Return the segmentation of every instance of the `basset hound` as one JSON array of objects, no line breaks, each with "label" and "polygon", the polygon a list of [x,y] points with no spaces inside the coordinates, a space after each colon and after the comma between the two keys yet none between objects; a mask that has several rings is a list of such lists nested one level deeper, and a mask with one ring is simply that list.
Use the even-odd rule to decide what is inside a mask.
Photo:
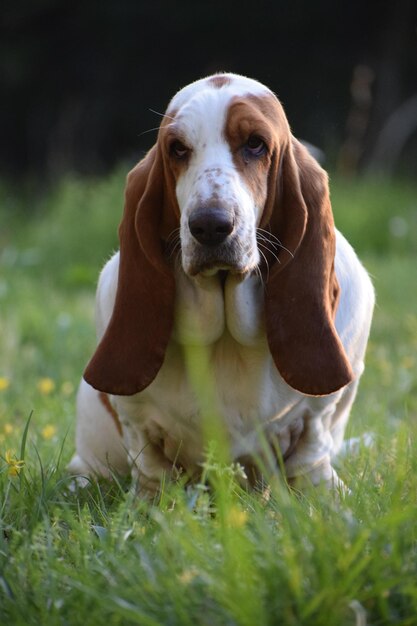
[{"label": "basset hound", "polygon": [[340,484],[331,460],[341,447],[349,414],[364,367],[364,356],[372,317],[374,294],[370,279],[349,243],[334,227],[327,176],[303,145],[293,137],[284,111],[277,97],[266,86],[246,77],[225,73],[198,80],[179,91],[170,103],[160,126],[156,144],[128,175],[123,218],[119,229],[120,249],[106,264],[99,279],[96,307],[98,346],[88,365],[79,389],[75,454],[68,469],[75,474],[108,476],[112,472],[132,472],[142,493],[155,493],[163,476],[180,468],[191,478],[199,475],[206,448],[207,421],[216,420],[223,430],[231,459],[245,467],[250,482],[254,482],[260,467],[274,463],[285,471],[288,482]]}]

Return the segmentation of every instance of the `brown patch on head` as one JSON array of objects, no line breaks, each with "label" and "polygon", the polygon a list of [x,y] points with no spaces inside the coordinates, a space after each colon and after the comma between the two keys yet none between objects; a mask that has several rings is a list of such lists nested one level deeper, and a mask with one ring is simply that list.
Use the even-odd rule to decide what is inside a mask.
[{"label": "brown patch on head", "polygon": [[217,88],[220,88],[231,83],[231,78],[223,74],[217,74],[208,79],[208,82],[213,86]]},{"label": "brown patch on head", "polygon": [[[257,96],[249,95],[245,97],[237,97],[232,100],[227,115],[225,130],[226,138],[231,148],[235,165],[237,169],[244,178],[251,192],[257,207],[261,209],[265,203],[268,193],[268,180],[270,170],[282,143],[287,143],[289,139],[289,129],[283,109],[275,96],[268,94],[264,96]],[[265,144],[266,148],[265,153],[257,157],[252,156],[246,147],[248,140],[253,137],[259,137]]]}]

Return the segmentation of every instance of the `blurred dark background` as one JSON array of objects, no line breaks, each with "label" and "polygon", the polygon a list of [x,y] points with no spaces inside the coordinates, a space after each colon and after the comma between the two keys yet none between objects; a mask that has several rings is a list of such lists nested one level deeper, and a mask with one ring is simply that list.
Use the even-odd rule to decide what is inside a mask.
[{"label": "blurred dark background", "polygon": [[19,180],[30,175],[46,182],[69,171],[84,174],[104,174],[122,160],[136,161],[153,143],[157,132],[144,132],[160,123],[159,117],[149,109],[163,112],[174,93],[189,82],[214,71],[232,71],[256,78],[274,90],[283,102],[294,133],[324,150],[331,166],[348,175],[371,170],[387,173],[417,174],[417,3],[413,0],[370,1],[310,0],[273,1],[217,0],[202,2],[195,0],[72,0],[25,0],[5,2],[1,8],[0,59],[1,111],[0,177]]}]

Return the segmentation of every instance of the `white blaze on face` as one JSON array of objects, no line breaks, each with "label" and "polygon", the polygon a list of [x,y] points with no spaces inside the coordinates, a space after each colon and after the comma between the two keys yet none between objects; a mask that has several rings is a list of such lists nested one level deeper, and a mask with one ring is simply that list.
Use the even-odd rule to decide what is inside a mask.
[{"label": "white blaze on face", "polygon": [[[271,93],[265,87],[249,79],[242,78],[231,82],[219,88],[205,80],[192,84],[180,92],[172,101],[168,111],[175,110],[175,120],[171,125],[182,141],[191,151],[186,166],[177,179],[176,193],[181,214],[180,234],[182,246],[182,257],[184,270],[188,273],[196,273],[200,264],[204,270],[205,262],[215,269],[230,269],[239,272],[252,270],[260,261],[256,243],[256,226],[260,208],[255,206],[255,201],[243,177],[234,164],[231,149],[226,139],[225,130],[228,108],[233,97],[250,93]],[[192,237],[188,223],[192,213],[204,207],[220,209],[233,218],[234,228],[226,243],[222,244],[218,259],[214,258],[212,250],[204,252],[201,245]]]}]

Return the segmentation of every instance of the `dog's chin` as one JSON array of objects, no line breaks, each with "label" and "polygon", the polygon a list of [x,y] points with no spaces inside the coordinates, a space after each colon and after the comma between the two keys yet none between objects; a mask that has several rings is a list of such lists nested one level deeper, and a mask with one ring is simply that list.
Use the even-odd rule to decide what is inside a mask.
[{"label": "dog's chin", "polygon": [[257,254],[249,253],[240,249],[233,249],[221,246],[216,250],[212,249],[204,250],[198,249],[191,252],[183,250],[182,259],[182,264],[185,274],[191,277],[211,277],[221,273],[221,275],[230,274],[243,278],[255,270],[259,262],[259,257]]},{"label": "dog's chin", "polygon": [[255,269],[255,266],[231,263],[215,263],[211,262],[209,263],[191,264],[183,269],[188,276],[195,278],[201,277],[205,278],[212,277],[216,275],[224,276],[230,273],[238,278],[240,277],[243,279]]}]

